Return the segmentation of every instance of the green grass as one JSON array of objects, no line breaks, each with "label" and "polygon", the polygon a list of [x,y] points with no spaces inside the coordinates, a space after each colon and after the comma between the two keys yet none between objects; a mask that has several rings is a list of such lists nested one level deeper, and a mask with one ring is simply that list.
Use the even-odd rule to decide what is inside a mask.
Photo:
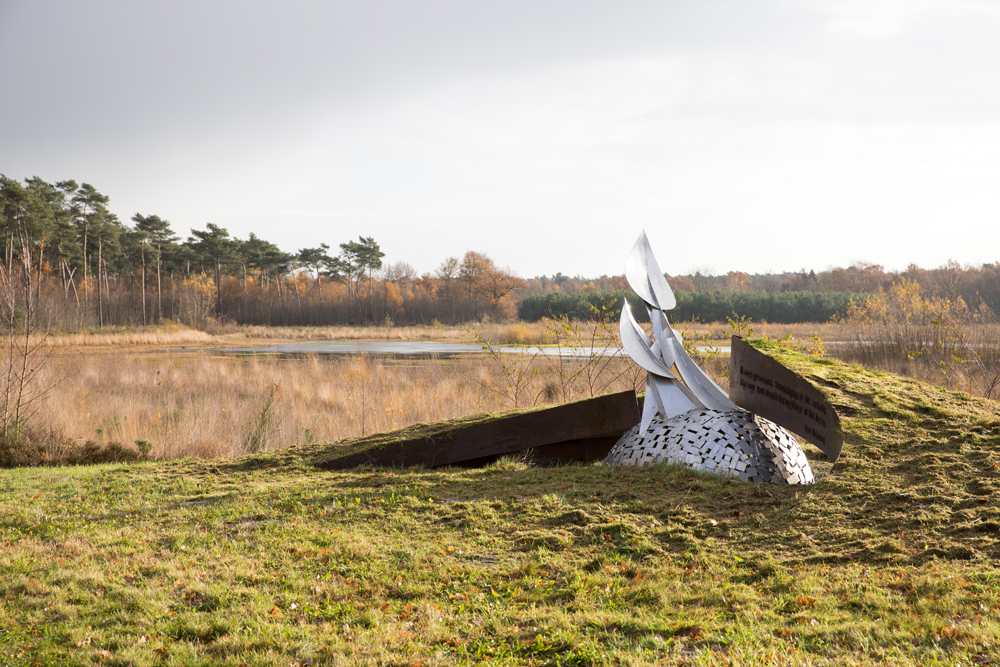
[{"label": "green grass", "polygon": [[312,464],[358,447],[360,443],[306,447],[231,461],[178,460],[160,463],[0,470],[0,664],[141,665],[364,665],[925,664],[995,664],[1000,662],[1000,503],[1000,405],[844,364],[784,352],[755,342],[823,388],[842,415],[846,436],[842,461],[811,490],[749,485],[666,466],[640,470],[581,465],[547,468],[509,459],[483,469],[318,471]]}]

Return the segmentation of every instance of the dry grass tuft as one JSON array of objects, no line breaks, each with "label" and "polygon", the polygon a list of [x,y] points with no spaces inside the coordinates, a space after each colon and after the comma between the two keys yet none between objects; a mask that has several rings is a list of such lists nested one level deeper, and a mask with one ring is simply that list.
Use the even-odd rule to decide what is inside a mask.
[{"label": "dry grass tuft", "polygon": [[557,336],[548,320],[543,319],[536,322],[496,323],[489,323],[479,324],[469,327],[485,340],[494,345],[548,345],[557,343]]}]

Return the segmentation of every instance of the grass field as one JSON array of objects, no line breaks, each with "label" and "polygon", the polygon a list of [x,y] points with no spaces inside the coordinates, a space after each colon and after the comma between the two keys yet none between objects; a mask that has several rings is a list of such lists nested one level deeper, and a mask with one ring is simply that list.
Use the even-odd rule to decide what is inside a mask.
[{"label": "grass field", "polygon": [[846,438],[841,462],[812,488],[753,486],[675,468],[613,469],[599,464],[540,467],[527,460],[505,460],[482,469],[318,471],[313,463],[357,447],[359,443],[316,444],[231,460],[184,459],[123,465],[0,470],[0,665],[652,665],[656,664],[743,665],[980,665],[1000,663],[1000,497],[1000,419],[998,404],[897,377],[769,348],[773,354],[823,388],[842,416]]}]

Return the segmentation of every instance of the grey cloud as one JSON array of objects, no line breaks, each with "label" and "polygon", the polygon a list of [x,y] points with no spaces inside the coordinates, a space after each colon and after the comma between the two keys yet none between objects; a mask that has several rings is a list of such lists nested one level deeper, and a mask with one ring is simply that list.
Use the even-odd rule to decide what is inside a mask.
[{"label": "grey cloud", "polygon": [[778,26],[768,26],[765,13],[747,11],[745,3],[725,2],[693,3],[576,1],[479,3],[456,0],[421,2],[197,2],[139,3],[121,0],[100,2],[24,3],[6,8],[0,22],[0,60],[6,63],[6,89],[23,91],[10,97],[0,113],[4,124],[44,127],[49,136],[71,137],[83,132],[100,135],[171,127],[186,122],[253,117],[274,120],[324,104],[418,89],[458,77],[510,75],[563,63],[715,48],[733,49],[750,41],[764,44]]}]

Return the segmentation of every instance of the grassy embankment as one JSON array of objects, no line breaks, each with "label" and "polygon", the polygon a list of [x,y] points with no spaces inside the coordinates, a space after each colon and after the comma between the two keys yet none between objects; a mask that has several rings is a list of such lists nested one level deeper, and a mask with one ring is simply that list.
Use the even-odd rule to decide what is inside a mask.
[{"label": "grassy embankment", "polygon": [[0,470],[0,664],[198,665],[697,664],[994,664],[1000,660],[1000,500],[1000,444],[998,404],[843,364],[771,350],[826,391],[842,416],[847,438],[841,463],[806,494],[803,489],[753,486],[673,468],[611,469],[598,465],[538,468],[525,461],[505,461],[484,469],[317,471],[312,464],[360,444],[317,445],[229,461],[178,460],[128,465]]}]

